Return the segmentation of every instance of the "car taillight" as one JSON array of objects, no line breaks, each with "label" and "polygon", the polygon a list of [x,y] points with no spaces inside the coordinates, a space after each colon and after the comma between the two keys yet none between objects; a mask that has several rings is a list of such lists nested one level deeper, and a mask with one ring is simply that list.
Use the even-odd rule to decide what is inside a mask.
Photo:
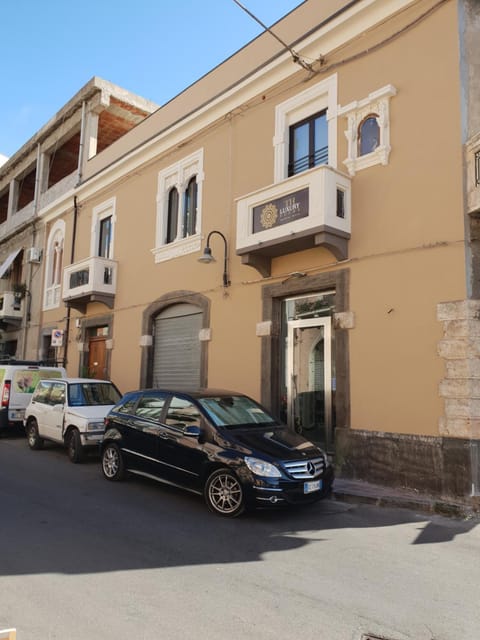
[{"label": "car taillight", "polygon": [[5,381],[3,391],[1,403],[2,408],[3,407],[8,407],[10,394],[11,382],[9,381]]}]

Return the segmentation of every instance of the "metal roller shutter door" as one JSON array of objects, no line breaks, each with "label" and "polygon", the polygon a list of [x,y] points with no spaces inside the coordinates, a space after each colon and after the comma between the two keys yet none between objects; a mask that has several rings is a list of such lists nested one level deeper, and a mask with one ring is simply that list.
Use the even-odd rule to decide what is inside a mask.
[{"label": "metal roller shutter door", "polygon": [[153,386],[181,389],[188,389],[200,387],[200,348],[199,333],[202,326],[202,312],[197,312],[192,314],[169,317],[159,316],[155,321],[154,365],[153,370]]}]

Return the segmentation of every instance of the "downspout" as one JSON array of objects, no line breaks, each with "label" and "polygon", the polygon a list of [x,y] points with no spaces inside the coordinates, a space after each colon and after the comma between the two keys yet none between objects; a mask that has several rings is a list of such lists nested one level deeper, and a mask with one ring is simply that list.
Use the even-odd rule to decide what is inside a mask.
[{"label": "downspout", "polygon": [[[77,186],[81,183],[83,172],[82,170],[83,166],[84,148],[86,121],[86,103],[84,100],[82,103],[81,124],[79,150],[79,155],[77,171]],[[71,307],[67,302],[67,310],[64,341],[63,367],[66,368],[68,360],[68,348],[71,317]],[[77,227],[78,207],[77,197],[75,194],[74,199],[74,209],[73,228],[71,249],[70,264],[74,264],[75,254],[75,248]]]},{"label": "downspout", "polygon": [[80,134],[79,151],[78,172],[77,186],[81,183],[83,175],[83,164],[84,156],[85,140],[86,118],[86,103],[84,100],[82,103],[81,124]]},{"label": "downspout", "polygon": [[[31,315],[32,293],[31,295],[33,276],[33,268],[31,263],[28,263],[28,273],[26,279],[25,308],[23,316],[22,349],[22,359],[26,359],[26,347],[28,332],[28,325],[31,319]],[[33,211],[33,221],[32,244],[33,248],[35,245],[37,232],[36,221],[37,216],[40,190],[40,174],[41,168],[40,164],[41,160],[41,145],[37,144],[37,151],[35,181]]]},{"label": "downspout", "polygon": [[[74,209],[73,228],[71,249],[70,264],[74,264],[75,252],[75,248],[77,228],[78,208],[77,196],[75,194],[74,199]],[[65,336],[63,362],[63,367],[66,368],[68,360],[67,358],[68,352],[69,334],[70,330],[71,312],[71,307],[67,302],[67,310],[65,330]]]}]

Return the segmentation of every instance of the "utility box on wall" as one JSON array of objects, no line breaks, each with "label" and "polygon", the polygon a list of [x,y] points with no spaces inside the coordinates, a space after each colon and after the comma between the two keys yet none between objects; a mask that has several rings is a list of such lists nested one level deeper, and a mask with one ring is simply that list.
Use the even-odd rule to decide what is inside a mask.
[{"label": "utility box on wall", "polygon": [[41,249],[37,247],[32,247],[27,250],[27,262],[30,263],[40,263],[42,255],[42,249]]}]

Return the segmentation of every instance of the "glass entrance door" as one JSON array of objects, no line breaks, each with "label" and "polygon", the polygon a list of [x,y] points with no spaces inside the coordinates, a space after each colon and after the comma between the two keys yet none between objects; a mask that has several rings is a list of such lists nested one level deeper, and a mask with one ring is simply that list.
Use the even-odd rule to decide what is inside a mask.
[{"label": "glass entrance door", "polygon": [[287,344],[287,410],[289,426],[313,441],[330,451],[333,445],[332,420],[332,384],[331,317],[305,319],[293,320],[288,321]]}]

